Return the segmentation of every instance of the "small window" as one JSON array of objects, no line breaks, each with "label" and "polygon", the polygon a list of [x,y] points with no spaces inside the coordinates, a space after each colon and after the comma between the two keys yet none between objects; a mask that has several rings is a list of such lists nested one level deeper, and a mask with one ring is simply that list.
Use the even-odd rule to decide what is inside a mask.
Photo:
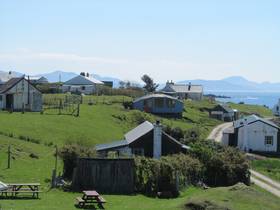
[{"label": "small window", "polygon": [[0,101],[2,101],[3,100],[3,96],[1,94],[0,96]]},{"label": "small window", "polygon": [[175,108],[176,101],[171,99],[166,99],[166,104],[168,108]]},{"label": "small window", "polygon": [[85,86],[82,86],[81,89],[84,90],[85,90]]},{"label": "small window", "polygon": [[273,136],[265,136],[265,145],[273,145]]},{"label": "small window", "polygon": [[164,106],[164,98],[155,98],[155,107],[159,108],[163,108]]},{"label": "small window", "polygon": [[144,149],[142,148],[134,148],[133,150],[132,148],[132,153],[136,156],[144,156]]}]

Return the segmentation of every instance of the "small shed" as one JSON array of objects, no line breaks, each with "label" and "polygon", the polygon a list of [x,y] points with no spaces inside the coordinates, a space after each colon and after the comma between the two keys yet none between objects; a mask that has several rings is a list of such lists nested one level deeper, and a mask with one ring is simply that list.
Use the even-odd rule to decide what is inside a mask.
[{"label": "small shed", "polygon": [[211,118],[213,118],[224,121],[229,122],[233,121],[238,119],[238,110],[233,109],[228,106],[229,105],[223,104],[219,104],[209,111],[209,114]]},{"label": "small shed", "polygon": [[162,131],[162,125],[158,122],[154,124],[146,121],[141,124],[124,135],[124,140],[112,142],[113,143],[103,144],[97,145],[95,148],[101,157],[106,157],[109,152],[116,152],[120,156],[124,156],[129,157],[135,155],[145,156],[147,157],[160,158],[163,154],[163,156],[173,154],[181,153],[185,153],[189,147],[181,143],[169,135]]},{"label": "small shed", "polygon": [[23,77],[20,77],[16,78],[12,78],[0,86],[0,109],[18,111],[23,111],[21,110],[40,112],[42,109],[42,96],[41,92],[37,89],[27,80]]},{"label": "small shed", "polygon": [[136,109],[150,113],[162,115],[181,116],[184,108],[184,104],[183,101],[171,96],[163,94],[151,94],[139,98],[134,101],[133,102],[133,108]]}]

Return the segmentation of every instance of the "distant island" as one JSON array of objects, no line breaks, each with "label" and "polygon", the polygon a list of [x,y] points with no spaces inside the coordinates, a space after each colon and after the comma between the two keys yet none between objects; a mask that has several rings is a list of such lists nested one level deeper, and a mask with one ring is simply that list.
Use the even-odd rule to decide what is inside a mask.
[{"label": "distant island", "polygon": [[232,98],[229,96],[221,95],[209,94],[205,94],[203,95],[207,97],[220,98]]}]

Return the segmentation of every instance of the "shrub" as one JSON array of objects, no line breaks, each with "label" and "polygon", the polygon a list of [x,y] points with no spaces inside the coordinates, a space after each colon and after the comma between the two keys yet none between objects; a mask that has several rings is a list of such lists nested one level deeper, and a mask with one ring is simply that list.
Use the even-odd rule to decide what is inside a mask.
[{"label": "shrub", "polygon": [[176,154],[178,155],[166,156],[158,160],[150,158],[140,157],[135,158],[136,190],[140,192],[144,193],[148,195],[154,195],[158,192],[171,192],[173,196],[177,196],[178,194],[179,187],[183,187],[189,184],[195,184],[201,180],[203,170],[202,164],[198,160],[191,157],[187,155],[181,154]]},{"label": "shrub", "polygon": [[64,164],[63,173],[63,177],[69,179],[71,179],[73,174],[73,171],[76,166],[78,158],[83,157],[94,157],[96,153],[95,150],[77,143],[69,143],[62,147],[58,152],[59,157],[62,158]]},{"label": "shrub", "polygon": [[239,182],[242,182],[249,185],[250,174],[249,169],[249,164],[244,154],[236,148],[228,147],[224,147],[219,144],[212,141],[201,141],[190,145],[192,150],[189,151],[190,155],[199,159],[203,163],[205,171],[204,174],[204,182],[211,186],[227,186],[235,184]]}]

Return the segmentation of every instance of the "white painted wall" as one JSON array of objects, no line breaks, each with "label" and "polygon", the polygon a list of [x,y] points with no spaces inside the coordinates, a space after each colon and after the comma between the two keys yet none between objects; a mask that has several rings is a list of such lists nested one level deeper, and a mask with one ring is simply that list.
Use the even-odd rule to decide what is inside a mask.
[{"label": "white painted wall", "polygon": [[[91,94],[95,93],[97,89],[96,86],[97,85],[63,85],[62,88],[62,92],[77,92],[87,94]],[[84,91],[83,89],[84,86]]]},{"label": "white painted wall", "polygon": [[[274,152],[278,151],[277,150],[277,137],[278,129],[275,128],[260,121],[257,121],[257,122],[247,125],[247,134],[248,144],[247,142],[248,147],[247,150],[251,149],[255,151]],[[242,127],[238,129],[238,148],[243,149],[244,149],[246,139],[245,134],[246,128]],[[265,136],[273,136],[273,145],[271,146],[265,145]]]}]

